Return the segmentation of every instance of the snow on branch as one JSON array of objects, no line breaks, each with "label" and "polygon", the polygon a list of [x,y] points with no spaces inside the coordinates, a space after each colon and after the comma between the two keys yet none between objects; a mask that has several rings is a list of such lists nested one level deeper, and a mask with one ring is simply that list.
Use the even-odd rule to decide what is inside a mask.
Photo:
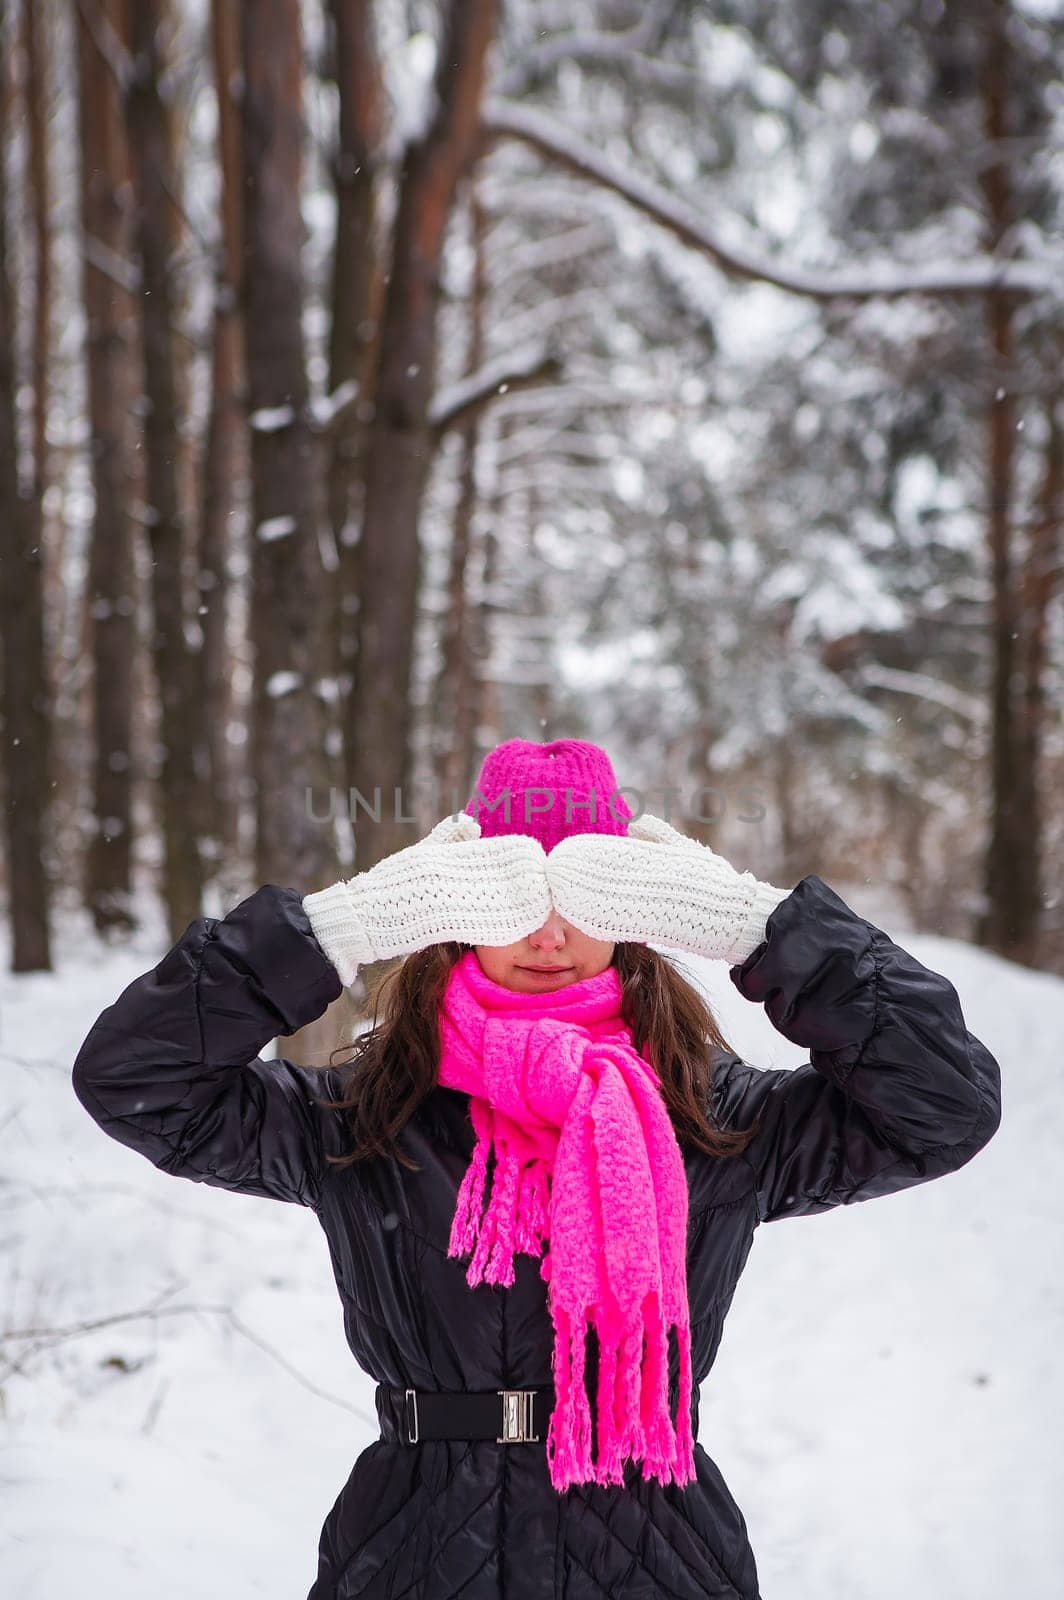
[{"label": "snow on branch", "polygon": [[926,674],[869,664],[860,669],[856,675],[861,686],[880,688],[913,696],[937,705],[976,725],[986,724],[987,718],[986,707],[980,699],[939,681]]},{"label": "snow on branch", "polygon": [[1026,295],[1044,293],[1060,294],[1064,279],[1064,262],[982,258],[914,264],[889,262],[856,264],[840,268],[789,267],[760,252],[730,242],[695,209],[654,182],[617,166],[574,132],[560,128],[557,115],[499,98],[489,98],[482,109],[482,128],[486,138],[514,137],[528,144],[550,160],[617,193],[691,247],[711,257],[725,272],[743,279],[765,281],[787,291],[820,300],[898,297],[915,293],[965,295],[996,289]]},{"label": "snow on branch", "polygon": [[495,358],[464,378],[438,391],[429,408],[429,424],[439,434],[464,423],[498,394],[507,394],[518,388],[561,377],[562,365],[558,353],[549,342],[536,341]]},{"label": "snow on branch", "polygon": [[297,419],[296,411],[290,403],[277,406],[257,408],[248,418],[248,425],[253,432],[272,433],[293,425]]},{"label": "snow on branch", "polygon": [[115,284],[131,293],[139,293],[142,286],[141,271],[136,263],[109,249],[96,235],[86,235],[84,242],[84,255],[89,264]]}]

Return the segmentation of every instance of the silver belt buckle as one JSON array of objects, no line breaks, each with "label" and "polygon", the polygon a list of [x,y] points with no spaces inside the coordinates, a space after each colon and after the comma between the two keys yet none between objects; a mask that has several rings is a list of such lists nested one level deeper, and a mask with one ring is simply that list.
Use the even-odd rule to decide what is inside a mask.
[{"label": "silver belt buckle", "polygon": [[419,1427],[416,1390],[408,1387],[405,1391],[405,1400],[408,1404],[413,1397],[413,1416],[414,1430],[412,1436],[407,1424],[407,1443],[417,1443],[419,1439]]},{"label": "silver belt buckle", "polygon": [[537,1442],[539,1437],[531,1432],[534,1420],[533,1404],[535,1391],[500,1390],[495,1391],[502,1396],[502,1415],[503,1435],[498,1437],[496,1442]]}]

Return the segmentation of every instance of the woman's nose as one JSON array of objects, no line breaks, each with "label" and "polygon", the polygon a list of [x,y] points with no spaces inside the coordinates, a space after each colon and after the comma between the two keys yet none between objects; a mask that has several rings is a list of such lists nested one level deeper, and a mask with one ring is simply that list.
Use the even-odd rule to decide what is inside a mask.
[{"label": "woman's nose", "polygon": [[565,926],[564,921],[558,913],[552,912],[541,926],[528,936],[530,942],[534,947],[552,950],[564,944],[565,940]]}]

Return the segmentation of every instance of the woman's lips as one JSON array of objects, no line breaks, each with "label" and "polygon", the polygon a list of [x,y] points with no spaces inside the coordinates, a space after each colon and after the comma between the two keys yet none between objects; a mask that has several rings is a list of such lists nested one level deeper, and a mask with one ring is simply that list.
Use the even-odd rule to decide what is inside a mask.
[{"label": "woman's lips", "polygon": [[541,976],[560,975],[561,973],[573,970],[569,967],[560,966],[558,967],[538,967],[524,966],[519,969]]}]

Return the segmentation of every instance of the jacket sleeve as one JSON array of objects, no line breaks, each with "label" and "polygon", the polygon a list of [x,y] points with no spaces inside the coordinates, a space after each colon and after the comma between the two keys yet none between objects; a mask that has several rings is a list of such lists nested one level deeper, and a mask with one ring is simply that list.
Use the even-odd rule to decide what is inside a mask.
[{"label": "jacket sleeve", "polygon": [[810,1051],[810,1062],[793,1070],[759,1070],[731,1054],[720,1061],[715,1078],[715,1104],[720,1126],[746,1128],[760,1117],[760,1130],[744,1152],[755,1173],[760,1221],[817,1213],[839,1205],[886,1195],[957,1170],[989,1142],[1001,1119],[1000,1068],[988,1049],[967,1029],[956,990],[945,977],[932,972],[853,910],[816,874],[807,875],[769,915],[764,942],[728,974],[740,993],[763,1006],[779,1033]]},{"label": "jacket sleeve", "polygon": [[330,1093],[322,1072],[257,1057],[267,1043],[316,1019],[343,990],[338,974],[316,941],[296,890],[266,883],[222,918],[195,918],[155,969],[134,980],[100,1015],[79,1050],[72,1073],[74,1093],[104,1132],[147,1157],[162,1171],[234,1191],[316,1206],[323,1169],[323,1123],[332,1113],[312,1102],[311,1095]]}]

